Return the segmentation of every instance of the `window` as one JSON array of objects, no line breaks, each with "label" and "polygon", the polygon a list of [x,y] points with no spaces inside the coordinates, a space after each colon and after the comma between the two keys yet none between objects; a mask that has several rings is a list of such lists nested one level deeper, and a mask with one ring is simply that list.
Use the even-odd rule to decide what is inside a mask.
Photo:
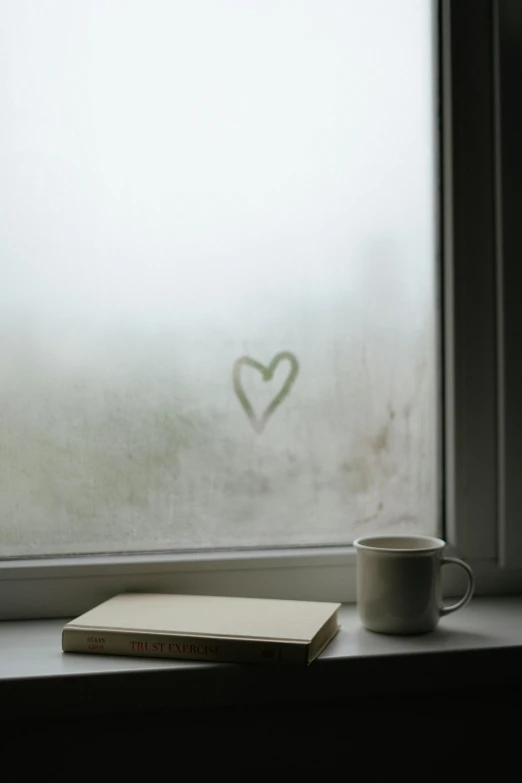
[{"label": "window", "polygon": [[4,3],[4,151],[2,188],[5,204],[3,286],[4,335],[3,444],[3,553],[16,556],[231,547],[349,544],[356,533],[377,528],[435,531],[435,357],[434,294],[435,264],[433,40],[429,4],[403,0],[404,20],[388,2],[254,2],[250,0],[68,3]]},{"label": "window", "polygon": [[[499,583],[497,512],[502,461],[499,422],[503,335],[498,319],[501,212],[498,208],[500,115],[497,87],[506,55],[499,42],[505,3],[436,3],[414,0],[283,0],[180,0],[79,2],[8,0],[2,4],[0,96],[7,118],[0,129],[2,380],[0,522],[2,617],[73,614],[121,589],[150,589],[351,600],[354,596],[352,539],[364,531],[445,533],[449,541],[487,568],[486,584]],[[479,95],[468,89],[477,73],[485,80]],[[439,104],[442,108],[442,156],[438,155]],[[473,300],[483,304],[481,318],[470,318]],[[444,234],[444,271],[439,262],[440,229]],[[470,217],[481,229],[470,239]]]}]

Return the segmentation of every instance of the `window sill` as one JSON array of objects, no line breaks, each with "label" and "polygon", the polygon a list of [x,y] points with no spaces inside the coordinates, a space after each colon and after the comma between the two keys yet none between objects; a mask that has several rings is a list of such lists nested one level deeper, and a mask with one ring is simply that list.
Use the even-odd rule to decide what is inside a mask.
[{"label": "window sill", "polygon": [[42,717],[172,711],[179,708],[227,706],[339,700],[362,695],[412,692],[439,689],[520,684],[522,680],[522,597],[476,598],[468,608],[444,619],[436,633],[414,637],[389,637],[370,633],[360,627],[354,605],[343,605],[341,612],[342,630],[311,667],[290,669],[223,664],[71,654],[62,654],[60,646],[60,635],[64,620],[0,622],[0,682],[4,717],[27,719]]}]

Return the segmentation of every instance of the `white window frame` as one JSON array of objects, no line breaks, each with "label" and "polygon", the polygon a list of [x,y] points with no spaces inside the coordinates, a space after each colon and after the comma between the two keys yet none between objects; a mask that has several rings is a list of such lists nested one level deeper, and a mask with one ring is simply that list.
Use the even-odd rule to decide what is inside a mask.
[{"label": "white window frame", "polygon": [[[515,48],[505,43],[505,31],[514,0],[441,0],[436,6],[441,123],[440,144],[441,197],[440,332],[441,391],[440,396],[441,469],[440,528],[452,551],[468,559],[476,573],[479,594],[522,590],[522,526],[515,509],[522,507],[522,482],[515,481],[516,466],[522,465],[522,445],[516,434],[522,432],[522,409],[513,402],[522,398],[522,359],[515,350],[514,335],[522,333],[521,312],[506,294],[516,279],[516,250],[522,258],[522,232],[513,228],[513,219],[505,229],[507,199],[522,195],[515,179],[504,176],[506,163],[522,166],[514,143],[522,128],[509,128],[506,119],[506,100],[515,100],[518,84],[511,74],[517,67]],[[355,598],[355,554],[352,547],[308,547],[295,549],[226,551],[52,558],[0,561],[0,619],[74,616],[120,591],[135,590],[257,596],[353,602]],[[459,591],[460,583],[448,572],[447,592]]]},{"label": "white window frame", "polygon": [[479,593],[522,591],[522,484],[516,471],[522,467],[521,415],[522,385],[522,357],[515,343],[522,332],[522,310],[514,298],[521,289],[522,234],[520,221],[522,158],[520,148],[522,125],[520,94],[522,29],[520,5],[510,0],[445,0],[441,5],[442,177],[443,297],[444,457],[444,514],[446,538],[475,569]]}]

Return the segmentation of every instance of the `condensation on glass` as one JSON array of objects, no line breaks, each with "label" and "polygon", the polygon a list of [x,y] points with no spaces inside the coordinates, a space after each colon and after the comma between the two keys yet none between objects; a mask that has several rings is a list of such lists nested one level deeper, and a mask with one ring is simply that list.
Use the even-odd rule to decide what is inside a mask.
[{"label": "condensation on glass", "polygon": [[225,547],[348,543],[357,535],[374,531],[434,533],[437,526],[437,460],[435,264],[436,257],[434,60],[431,2],[415,0],[96,0],[2,0],[0,16],[0,552],[4,556]]}]

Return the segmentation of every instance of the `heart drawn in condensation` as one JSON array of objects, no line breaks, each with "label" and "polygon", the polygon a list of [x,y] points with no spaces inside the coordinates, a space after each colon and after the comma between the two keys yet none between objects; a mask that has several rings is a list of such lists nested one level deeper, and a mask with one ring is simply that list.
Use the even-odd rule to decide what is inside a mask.
[{"label": "heart drawn in condensation", "polygon": [[[299,364],[296,357],[291,352],[285,351],[276,355],[267,367],[247,356],[241,357],[235,361],[233,369],[233,383],[235,392],[256,433],[262,433],[269,418],[288,395],[299,371]],[[265,383],[271,380],[280,362],[286,360],[290,363],[290,370],[280,390],[258,419],[241,383],[241,366],[249,366],[261,373]]]}]

